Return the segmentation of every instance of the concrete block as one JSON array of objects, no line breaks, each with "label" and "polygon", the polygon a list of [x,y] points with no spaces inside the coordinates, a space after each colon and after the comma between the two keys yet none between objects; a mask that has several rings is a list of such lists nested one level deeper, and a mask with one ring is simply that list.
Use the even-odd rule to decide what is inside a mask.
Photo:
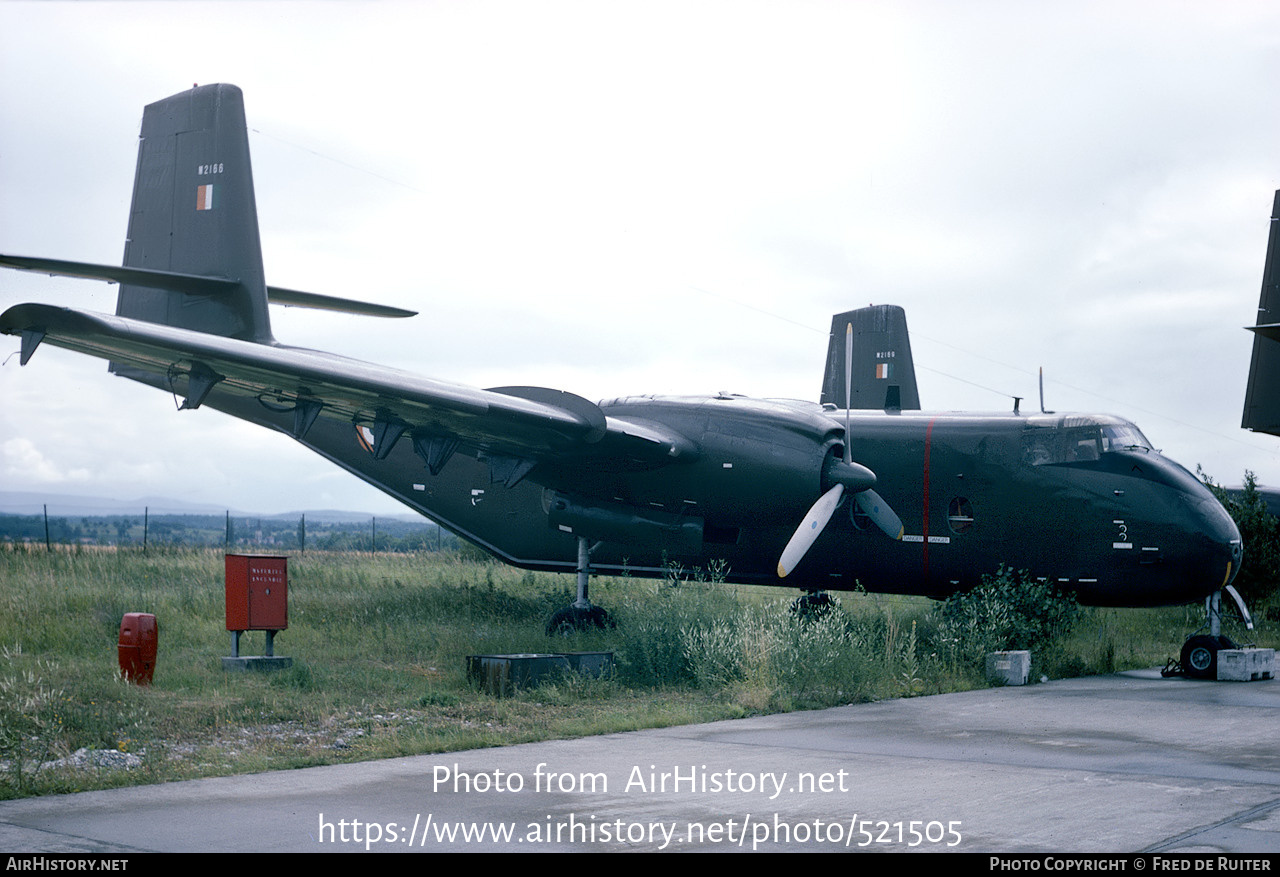
[{"label": "concrete block", "polygon": [[547,654],[528,653],[503,655],[473,655],[467,657],[467,676],[485,692],[500,696],[508,696],[521,689],[535,687],[545,679],[550,679],[572,670],[569,660],[562,654]]},{"label": "concrete block", "polygon": [[614,653],[609,651],[601,652],[581,652],[563,653],[569,662],[572,669],[589,678],[608,678],[613,675],[614,665]]},{"label": "concrete block", "polygon": [[613,652],[576,652],[570,653],[488,655],[467,655],[467,677],[485,692],[500,696],[512,695],[517,690],[535,687],[543,681],[553,679],[569,671],[593,678],[605,678],[613,673]]},{"label": "concrete block", "polygon": [[1266,648],[1233,649],[1235,650],[1222,649],[1217,654],[1217,680],[1222,681],[1255,681],[1273,679],[1275,662],[1274,649]]},{"label": "concrete block", "polygon": [[991,652],[986,655],[985,674],[988,681],[1006,685],[1025,685],[1029,676],[1031,657],[1030,652],[1026,650]]},{"label": "concrete block", "polygon": [[280,656],[244,656],[242,657],[225,657],[221,658],[224,671],[231,672],[264,671],[270,671],[286,669],[292,666],[292,658]]}]

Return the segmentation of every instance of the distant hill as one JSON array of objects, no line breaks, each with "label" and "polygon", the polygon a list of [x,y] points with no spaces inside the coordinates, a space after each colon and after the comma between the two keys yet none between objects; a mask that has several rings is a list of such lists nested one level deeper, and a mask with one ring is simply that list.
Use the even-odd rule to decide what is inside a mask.
[{"label": "distant hill", "polygon": [[[317,510],[307,509],[283,513],[268,514],[204,503],[197,503],[166,497],[144,497],[126,500],[116,498],[66,494],[7,491],[0,491],[0,514],[34,515],[42,513],[47,504],[50,516],[141,515],[145,509],[154,514],[207,515],[222,515],[229,511],[233,517],[257,517],[265,519],[298,519],[303,513],[312,522],[352,523],[367,521],[375,515],[366,512],[339,510]],[[425,520],[420,516],[407,512],[403,514],[376,516],[381,519],[415,522]]]},{"label": "distant hill", "polygon": [[208,547],[267,552],[318,550],[396,551],[411,552],[457,549],[458,540],[422,516],[412,514],[380,516],[362,512],[316,510],[267,515],[160,497],[145,497],[128,501],[99,497],[12,492],[0,494],[0,545],[47,543],[83,545]]}]

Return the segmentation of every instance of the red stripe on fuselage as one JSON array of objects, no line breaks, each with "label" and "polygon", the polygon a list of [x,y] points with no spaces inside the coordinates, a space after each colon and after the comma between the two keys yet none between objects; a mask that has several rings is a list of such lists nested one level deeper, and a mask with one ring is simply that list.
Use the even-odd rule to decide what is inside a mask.
[{"label": "red stripe on fuselage", "polygon": [[930,476],[931,437],[936,418],[930,420],[926,432],[923,463],[922,519],[923,553],[923,573],[927,582],[929,570],[929,498]]}]

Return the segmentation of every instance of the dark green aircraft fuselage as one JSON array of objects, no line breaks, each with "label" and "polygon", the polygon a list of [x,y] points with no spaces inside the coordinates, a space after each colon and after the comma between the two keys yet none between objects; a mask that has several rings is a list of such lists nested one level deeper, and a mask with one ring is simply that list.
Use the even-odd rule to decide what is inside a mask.
[{"label": "dark green aircraft fuselage", "polygon": [[[381,461],[371,456],[352,425],[319,419],[303,443],[425,515],[520,568],[573,572],[579,535],[598,541],[590,560],[593,573],[664,576],[670,566],[723,568],[730,582],[835,590],[854,589],[941,597],[973,585],[1002,566],[1059,583],[1088,604],[1124,606],[1170,605],[1201,599],[1230,581],[1242,558],[1239,532],[1220,504],[1193,475],[1155,451],[1132,424],[1111,416],[853,412],[853,457],[877,473],[877,490],[901,518],[906,534],[894,542],[869,523],[848,498],[802,563],[785,581],[777,577],[778,556],[820,490],[825,459],[842,452],[845,413],[815,403],[712,397],[628,397],[599,404],[608,417],[660,425],[686,438],[695,451],[660,467],[638,463],[633,471],[593,470],[588,457],[571,467],[536,466],[512,488],[495,482],[490,464],[458,453],[434,476],[404,439]],[[289,434],[293,416],[274,413],[247,399],[214,394],[205,403]]]}]

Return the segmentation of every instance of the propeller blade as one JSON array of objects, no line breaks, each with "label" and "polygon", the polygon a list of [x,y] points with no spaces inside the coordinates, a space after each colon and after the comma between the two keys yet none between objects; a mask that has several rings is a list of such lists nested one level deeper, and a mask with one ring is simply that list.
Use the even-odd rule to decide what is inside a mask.
[{"label": "propeller blade", "polygon": [[812,507],[782,553],[778,566],[778,574],[780,578],[786,577],[799,563],[828,523],[840,501],[844,490],[844,484],[837,484],[821,496]]},{"label": "propeller blade", "polygon": [[860,510],[875,523],[877,527],[894,540],[901,540],[904,533],[904,527],[900,519],[883,499],[873,489],[867,489],[856,494],[855,498]]},{"label": "propeller blade", "polygon": [[778,564],[778,577],[785,578],[799,564],[827,525],[840,503],[846,488],[854,492],[859,508],[882,530],[896,540],[901,540],[904,530],[901,521],[883,499],[871,489],[877,478],[870,469],[852,462],[851,401],[853,330],[850,322],[846,327],[844,368],[845,412],[845,432],[842,460],[830,459],[824,469],[824,480],[835,483],[811,508],[783,551]]}]

